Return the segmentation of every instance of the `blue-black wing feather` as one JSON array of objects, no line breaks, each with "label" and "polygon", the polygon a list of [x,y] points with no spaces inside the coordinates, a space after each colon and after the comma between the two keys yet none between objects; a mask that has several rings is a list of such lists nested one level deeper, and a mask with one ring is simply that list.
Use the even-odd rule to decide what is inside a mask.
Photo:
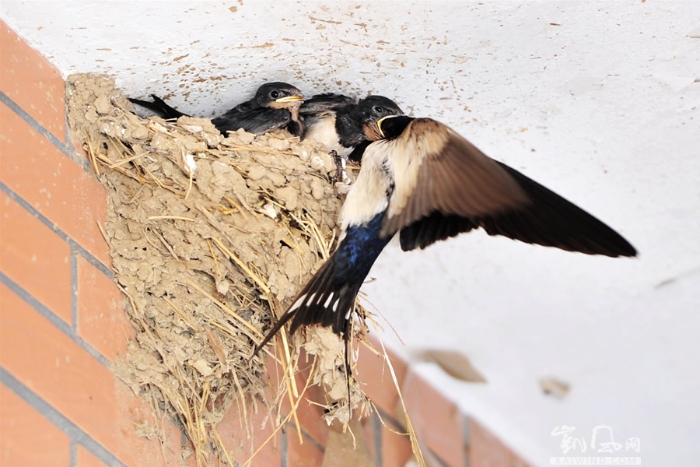
[{"label": "blue-black wing feather", "polygon": [[328,111],[335,111],[350,105],[356,104],[356,99],[343,95],[332,93],[324,93],[313,96],[309,99],[306,99],[300,108],[300,114],[303,116],[308,116],[317,114]]},{"label": "blue-black wing feather", "polygon": [[188,115],[183,113],[169,105],[165,101],[154,94],[151,94],[152,102],[132,98],[128,98],[131,102],[154,112],[158,115],[166,119],[177,118]]},{"label": "blue-black wing feather", "polygon": [[227,131],[235,131],[241,128],[250,133],[257,134],[262,134],[276,129],[285,127],[291,121],[291,113],[285,109],[277,109],[265,107],[258,107],[244,111],[238,110],[235,108],[230,110],[223,115],[219,117],[212,119],[212,122],[220,132],[225,135]]}]

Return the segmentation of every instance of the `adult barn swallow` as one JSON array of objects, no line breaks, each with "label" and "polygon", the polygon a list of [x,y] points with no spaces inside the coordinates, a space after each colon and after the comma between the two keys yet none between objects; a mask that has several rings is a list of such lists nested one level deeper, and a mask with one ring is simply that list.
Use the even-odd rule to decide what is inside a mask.
[{"label": "adult barn swallow", "polygon": [[[303,123],[299,116],[299,109],[304,99],[302,93],[295,87],[289,84],[280,82],[265,83],[258,88],[253,99],[240,104],[231,109],[221,116],[212,119],[212,123],[224,136],[229,131],[235,131],[241,128],[250,133],[261,134],[280,128],[284,128],[295,136],[303,136],[304,130]],[[165,118],[178,118],[183,115],[187,115],[172,107],[156,96],[152,94],[153,102],[129,98],[131,102],[153,111]]]},{"label": "adult barn swallow", "polygon": [[376,128],[376,122],[382,118],[393,115],[404,115],[402,111],[395,102],[385,97],[375,95],[366,97],[355,104],[354,99],[341,95],[328,93],[314,96],[302,104],[300,112],[305,128],[304,139],[311,138],[323,143],[330,149],[343,158],[360,162],[364,150],[370,142],[365,128]]},{"label": "adult barn swallow", "polygon": [[298,295],[291,306],[256,348],[261,349],[287,321],[291,321],[290,333],[294,333],[301,325],[320,324],[349,339],[349,324],[357,293],[379,254],[395,234],[399,233],[402,250],[422,249],[437,241],[479,228],[491,235],[502,235],[522,242],[554,247],[564,250],[612,257],[637,255],[635,248],[617,232],[580,208],[514,169],[489,157],[448,127],[432,119],[393,115],[366,126],[366,135],[374,137],[364,153],[361,170],[341,209],[339,246]]}]

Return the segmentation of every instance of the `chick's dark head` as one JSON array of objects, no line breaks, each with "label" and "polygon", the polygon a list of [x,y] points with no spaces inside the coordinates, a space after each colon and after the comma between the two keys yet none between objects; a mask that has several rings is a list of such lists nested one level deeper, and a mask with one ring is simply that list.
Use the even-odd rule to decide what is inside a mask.
[{"label": "chick's dark head", "polygon": [[382,119],[389,116],[404,115],[403,111],[399,107],[394,101],[382,96],[375,95],[366,97],[359,102],[356,109],[362,122],[363,129],[366,137],[369,141],[376,141],[382,138],[377,122]]},{"label": "chick's dark head", "polygon": [[296,106],[300,106],[303,101],[304,97],[300,90],[291,84],[280,82],[273,82],[264,84],[257,89],[254,100],[259,106],[274,108],[288,108]]},{"label": "chick's dark head", "polygon": [[400,136],[414,118],[403,115],[393,115],[382,118],[377,123],[382,139],[392,140]]}]

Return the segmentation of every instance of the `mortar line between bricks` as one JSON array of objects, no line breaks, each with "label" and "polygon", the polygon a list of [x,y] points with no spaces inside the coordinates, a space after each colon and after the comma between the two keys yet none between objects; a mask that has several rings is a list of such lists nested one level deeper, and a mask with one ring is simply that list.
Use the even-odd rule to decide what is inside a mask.
[{"label": "mortar line between bricks", "polygon": [[374,445],[375,461],[375,465],[379,467],[383,466],[383,460],[382,437],[382,430],[383,426],[379,417],[378,413],[372,413],[372,417],[371,421],[373,434],[372,439]]},{"label": "mortar line between bricks", "polygon": [[428,448],[428,450],[431,456],[439,463],[439,467],[450,467],[450,464],[449,464],[445,461],[437,454],[435,452],[433,449]]},{"label": "mortar line between bricks", "polygon": [[78,284],[77,257],[78,253],[72,244],[70,247],[70,264],[71,286],[71,321],[72,319],[71,327],[74,334],[78,335]]},{"label": "mortar line between bricks", "polygon": [[[63,136],[67,146],[72,150],[73,154],[77,153],[72,141],[71,136],[69,125],[68,112],[68,98],[67,100],[68,91],[69,90],[65,89],[66,97],[66,102],[64,119],[65,131]],[[84,162],[87,167],[84,167],[84,169],[89,171],[94,174],[93,169],[89,161],[85,160]],[[79,165],[83,165],[82,161]],[[65,79],[64,82],[65,85]]]},{"label": "mortar line between bricks", "polygon": [[17,193],[0,180],[0,191],[2,191],[19,204],[32,215],[58,235],[60,238],[69,243],[70,247],[74,249],[87,261],[110,279],[114,280],[114,273],[109,268],[72,238],[49,219],[41,213]]},{"label": "mortar line between bricks", "polygon": [[281,432],[280,455],[281,453],[281,467],[288,467],[288,458],[287,460],[288,444],[286,429],[282,429]]},{"label": "mortar line between bricks", "polygon": [[320,451],[325,453],[325,446],[324,446],[318,441],[303,427],[301,427],[302,434],[305,439],[312,444],[317,447]]},{"label": "mortar line between bricks", "polygon": [[462,434],[463,438],[463,448],[465,451],[465,467],[469,467],[469,454],[471,450],[471,422],[469,416],[463,415],[462,418],[463,422],[462,426],[463,426]]},{"label": "mortar line between bricks", "polygon": [[[308,430],[302,426],[300,427],[302,434],[303,438],[307,441],[312,444],[320,450],[325,453],[325,447],[319,441],[314,438]],[[289,421],[286,426],[295,431],[297,428],[293,421]],[[289,414],[284,414],[285,416]]]},{"label": "mortar line between bricks", "polygon": [[393,429],[398,430],[404,430],[405,428],[392,416],[379,407],[376,407],[382,420],[387,424],[392,426]]},{"label": "mortar line between bricks", "polygon": [[90,355],[103,365],[109,368],[110,364],[109,360],[78,335],[74,331],[72,327],[47,307],[39,301],[10,278],[0,271],[0,282],[7,286],[13,292],[52,324],[60,331],[67,336]]},{"label": "mortar line between bricks", "polygon": [[[76,152],[74,147],[68,143],[69,139],[64,142],[57,138],[55,135],[45,128],[35,119],[4,93],[0,91],[0,102],[4,103],[9,108],[27,123],[35,130],[43,136],[62,153],[72,161],[91,174],[93,173],[88,160],[83,158],[76,157]],[[66,124],[66,134],[68,134],[68,128]]]},{"label": "mortar line between bricks", "polygon": [[77,444],[75,440],[71,438],[70,449],[70,461],[69,463],[70,467],[77,467]]},{"label": "mortar line between bricks", "polygon": [[74,423],[25,385],[9,372],[4,367],[0,366],[0,382],[31,406],[57,427],[67,434],[74,443],[79,443],[106,464],[113,467],[127,467],[118,458]]}]

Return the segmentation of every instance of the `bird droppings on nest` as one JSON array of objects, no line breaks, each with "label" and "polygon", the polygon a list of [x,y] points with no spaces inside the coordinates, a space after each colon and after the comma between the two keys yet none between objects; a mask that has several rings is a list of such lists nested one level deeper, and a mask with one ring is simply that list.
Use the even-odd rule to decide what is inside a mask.
[{"label": "bird droppings on nest", "polygon": [[[95,172],[107,190],[108,212],[103,232],[110,247],[115,280],[128,299],[127,311],[136,333],[122,358],[113,367],[114,373],[134,390],[179,419],[189,439],[198,465],[209,465],[213,456],[230,463],[229,456],[214,429],[231,403],[238,399],[248,411],[268,410],[268,422],[279,426],[281,419],[278,409],[282,397],[292,397],[293,407],[302,395],[293,378],[281,378],[277,401],[261,404],[268,379],[263,356],[252,358],[254,348],[278,314],[285,310],[298,291],[329,255],[336,235],[336,218],[342,202],[328,176],[337,169],[325,146],[312,140],[303,142],[280,133],[255,136],[240,130],[223,137],[208,119],[182,117],[176,122],[139,118],[122,92],[115,88],[113,79],[104,75],[76,74],[67,78],[69,123],[74,139],[85,149]],[[327,395],[326,421],[348,422],[342,341],[328,329],[312,328],[296,337],[288,352],[280,344],[265,349],[286,368],[296,368],[300,347],[318,358],[310,382],[324,384]],[[369,406],[357,385],[353,384],[351,405],[365,413]],[[238,444],[252,446],[248,439]],[[185,458],[192,453],[183,448]]]}]

